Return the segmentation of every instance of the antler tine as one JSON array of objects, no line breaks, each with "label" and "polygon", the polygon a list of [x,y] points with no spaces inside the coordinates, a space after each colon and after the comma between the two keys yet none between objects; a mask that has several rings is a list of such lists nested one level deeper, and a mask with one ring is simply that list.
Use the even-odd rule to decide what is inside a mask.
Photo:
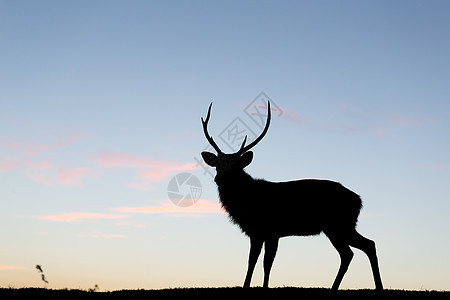
[{"label": "antler tine", "polygon": [[245,145],[245,144],[247,140],[247,136],[246,135],[242,143],[240,148],[237,153],[242,153],[244,152],[240,152],[244,149]]},{"label": "antler tine", "polygon": [[210,117],[212,102],[211,102],[209,106],[207,115],[206,120],[201,119],[203,125],[203,129],[205,136],[212,147],[216,150],[218,154],[222,152],[213,139],[212,136],[209,135],[207,127]]},{"label": "antler tine", "polygon": [[237,153],[240,154],[242,154],[246,152],[256,145],[265,135],[267,132],[270,124],[271,118],[271,112],[270,105],[270,101],[268,101],[268,112],[266,124],[264,129],[260,136],[257,137],[253,142],[248,145],[244,147],[247,137],[245,137],[244,141],[241,146],[241,147]]}]

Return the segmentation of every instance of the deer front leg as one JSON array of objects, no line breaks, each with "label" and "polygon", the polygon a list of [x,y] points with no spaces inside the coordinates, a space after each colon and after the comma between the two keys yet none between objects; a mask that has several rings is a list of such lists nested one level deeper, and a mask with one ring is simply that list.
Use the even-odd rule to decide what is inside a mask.
[{"label": "deer front leg", "polygon": [[251,280],[254,269],[261,251],[263,243],[263,239],[254,238],[250,238],[250,247],[248,263],[248,267],[246,276],[243,287],[246,288],[250,287]]}]

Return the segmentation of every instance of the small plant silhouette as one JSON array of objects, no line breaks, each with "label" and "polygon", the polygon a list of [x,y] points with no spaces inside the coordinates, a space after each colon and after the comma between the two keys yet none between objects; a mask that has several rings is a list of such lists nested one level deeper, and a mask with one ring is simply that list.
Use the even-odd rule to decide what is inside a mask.
[{"label": "small plant silhouette", "polygon": [[41,278],[44,283],[48,284],[49,282],[47,281],[42,268],[41,265],[36,265],[36,268],[41,275]]},{"label": "small plant silhouette", "polygon": [[100,289],[99,288],[98,284],[94,284],[96,285],[92,288],[89,288],[88,291],[91,292],[96,292]]}]

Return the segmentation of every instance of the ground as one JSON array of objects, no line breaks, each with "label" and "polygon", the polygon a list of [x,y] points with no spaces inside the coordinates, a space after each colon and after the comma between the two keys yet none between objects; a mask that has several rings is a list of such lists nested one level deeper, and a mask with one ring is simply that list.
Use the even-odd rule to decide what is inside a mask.
[{"label": "ground", "polygon": [[357,296],[385,298],[386,297],[411,297],[430,298],[443,297],[450,298],[450,291],[418,291],[396,290],[387,290],[380,292],[372,290],[345,290],[333,291],[323,288],[304,288],[288,287],[264,289],[262,288],[255,288],[245,289],[238,287],[231,287],[227,288],[182,288],[151,290],[124,290],[96,292],[85,290],[61,289],[27,288],[16,289],[12,288],[0,288],[0,298],[2,299],[6,296],[52,296],[68,298],[93,297],[120,298],[127,298],[127,300],[131,298],[139,298],[159,296],[195,296],[216,297],[220,296],[227,297],[249,296],[254,297],[262,296],[283,297],[309,297],[313,296],[318,297],[328,296],[337,297],[350,297]]}]

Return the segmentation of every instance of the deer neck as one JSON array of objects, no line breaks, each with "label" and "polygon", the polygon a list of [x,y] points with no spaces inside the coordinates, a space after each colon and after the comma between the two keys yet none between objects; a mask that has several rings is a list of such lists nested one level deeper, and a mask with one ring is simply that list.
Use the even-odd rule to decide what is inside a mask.
[{"label": "deer neck", "polygon": [[220,179],[216,177],[215,181],[218,187],[220,198],[223,204],[232,201],[237,200],[242,197],[242,195],[253,189],[255,181],[249,174],[242,170],[241,171],[221,177]]}]

